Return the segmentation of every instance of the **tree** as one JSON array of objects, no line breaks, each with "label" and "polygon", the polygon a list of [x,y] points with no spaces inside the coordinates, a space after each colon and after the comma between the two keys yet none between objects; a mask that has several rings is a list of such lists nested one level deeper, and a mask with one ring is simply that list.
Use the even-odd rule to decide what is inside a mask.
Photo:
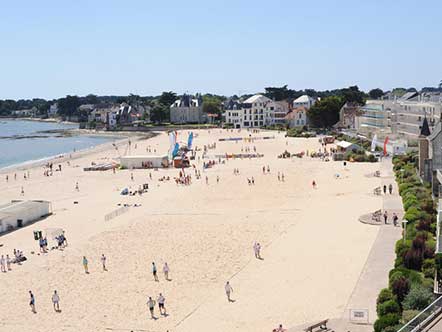
[{"label": "tree", "polygon": [[203,112],[213,114],[220,114],[221,112],[220,103],[212,100],[210,101],[204,101],[203,104]]},{"label": "tree", "polygon": [[380,88],[377,88],[373,89],[369,91],[369,95],[371,99],[380,99],[384,94],[383,90],[379,89]]},{"label": "tree", "polygon": [[64,98],[61,98],[58,102],[58,106],[59,112],[62,116],[66,116],[68,117],[74,115],[77,111],[77,110],[80,105],[80,100],[78,96],[72,96],[68,95]]},{"label": "tree", "polygon": [[291,94],[291,90],[287,89],[287,85],[285,85],[281,87],[266,87],[265,90],[265,96],[273,100],[277,101],[284,100],[289,98]]},{"label": "tree", "polygon": [[88,104],[95,104],[93,105],[99,104],[99,99],[96,95],[90,94],[82,98],[83,99],[83,103]]},{"label": "tree", "polygon": [[169,107],[176,101],[177,97],[176,93],[175,93],[171,91],[167,92],[163,92],[159,98],[158,97],[158,102],[161,104]]},{"label": "tree", "polygon": [[366,94],[362,91],[359,90],[358,86],[351,86],[348,88],[341,89],[340,95],[342,95],[346,103],[347,102],[356,103],[361,104],[361,105],[365,103]]},{"label": "tree", "polygon": [[308,111],[308,116],[311,122],[312,126],[320,128],[331,127],[339,121],[339,113],[341,108],[345,102],[342,97],[334,96],[329,96],[331,97],[326,97],[315,103]]},{"label": "tree", "polygon": [[161,103],[157,103],[151,110],[150,117],[153,122],[161,123],[170,119],[170,107],[162,104]]}]

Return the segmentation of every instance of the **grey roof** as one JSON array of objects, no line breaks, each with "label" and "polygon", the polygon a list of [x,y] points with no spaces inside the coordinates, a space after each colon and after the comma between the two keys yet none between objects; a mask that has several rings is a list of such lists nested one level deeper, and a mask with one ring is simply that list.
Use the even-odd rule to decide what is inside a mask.
[{"label": "grey roof", "polygon": [[434,128],[433,131],[428,137],[429,140],[431,141],[435,139],[439,134],[442,130],[442,126],[440,120]]},{"label": "grey roof", "polygon": [[423,121],[423,123],[421,129],[420,135],[423,136],[429,136],[431,134],[430,131],[427,118],[425,117]]},{"label": "grey roof", "polygon": [[31,200],[29,201],[11,201],[11,203],[5,204],[1,206],[0,207],[0,215],[12,215],[21,213],[21,212],[29,210],[33,208],[42,204],[49,204],[49,202],[47,201],[41,201]]}]

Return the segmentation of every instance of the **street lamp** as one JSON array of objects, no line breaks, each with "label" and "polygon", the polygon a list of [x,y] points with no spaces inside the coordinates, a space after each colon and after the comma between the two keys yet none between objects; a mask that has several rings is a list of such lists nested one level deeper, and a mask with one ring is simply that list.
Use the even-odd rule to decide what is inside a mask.
[{"label": "street lamp", "polygon": [[403,230],[403,241],[405,245],[406,237],[406,228],[408,221],[409,220],[404,219],[402,220]]}]

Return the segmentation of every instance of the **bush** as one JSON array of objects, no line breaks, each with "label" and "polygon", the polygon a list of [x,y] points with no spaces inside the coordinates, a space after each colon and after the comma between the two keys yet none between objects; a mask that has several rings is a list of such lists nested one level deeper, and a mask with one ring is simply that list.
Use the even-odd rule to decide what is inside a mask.
[{"label": "bush", "polygon": [[404,310],[402,314],[402,323],[405,324],[412,320],[414,317],[420,313],[420,311],[416,310]]},{"label": "bush", "polygon": [[377,332],[384,332],[387,327],[391,327],[394,326],[399,323],[400,317],[398,314],[393,314],[391,313],[384,316],[379,317],[375,322],[374,325],[374,331]]},{"label": "bush", "polygon": [[400,313],[400,309],[401,311],[399,304],[394,300],[388,300],[388,301],[381,303],[378,305],[377,306],[377,313],[379,317],[384,316],[387,314],[394,313]]},{"label": "bush", "polygon": [[392,282],[391,288],[393,293],[401,304],[405,297],[408,293],[410,289],[410,283],[408,279],[403,276],[401,276]]},{"label": "bush", "polygon": [[423,259],[423,250],[421,249],[416,249],[412,247],[406,253],[404,257],[404,264],[406,268],[411,269],[418,271],[420,271],[422,267]]},{"label": "bush", "polygon": [[418,310],[420,311],[426,308],[434,299],[433,293],[428,289],[420,285],[414,285],[409,292],[405,297],[402,303],[404,310]]},{"label": "bush", "polygon": [[391,290],[387,288],[385,288],[380,291],[380,292],[377,299],[377,304],[380,304],[390,300],[393,300],[394,298],[394,296]]},{"label": "bush", "polygon": [[411,223],[414,222],[419,219],[419,212],[420,212],[417,208],[413,206],[414,207],[410,207],[406,212],[404,216],[404,220],[405,219]]},{"label": "bush", "polygon": [[422,265],[422,271],[424,275],[426,278],[430,278],[434,277],[435,271],[435,260],[433,259],[425,259]]}]

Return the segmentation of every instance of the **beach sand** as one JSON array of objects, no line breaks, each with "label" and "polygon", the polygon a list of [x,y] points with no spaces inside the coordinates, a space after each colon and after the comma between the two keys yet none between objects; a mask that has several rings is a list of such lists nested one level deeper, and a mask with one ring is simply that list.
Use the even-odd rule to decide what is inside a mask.
[{"label": "beach sand", "polygon": [[[0,276],[0,331],[245,331],[268,332],[280,323],[289,327],[320,319],[340,317],[362,270],[379,229],[358,222],[358,216],[381,208],[381,198],[371,195],[373,188],[379,186],[380,179],[365,176],[379,169],[379,163],[351,163],[344,167],[342,162],[325,162],[310,158],[278,159],[277,155],[286,150],[293,152],[319,149],[318,138],[306,139],[284,138],[283,133],[263,131],[252,136],[276,136],[273,140],[257,140],[253,143],[217,142],[220,137],[249,136],[247,130],[240,133],[213,129],[196,131],[195,145],[199,147],[216,142],[218,146],[207,154],[239,153],[243,146],[255,147],[265,157],[258,159],[236,159],[203,171],[202,162],[194,161],[203,177],[196,181],[192,169],[193,183],[189,186],[176,185],[175,181],[159,182],[158,178],[167,175],[174,178],[180,170],[124,170],[100,172],[83,172],[84,167],[120,156],[115,149],[100,150],[80,157],[51,177],[44,177],[42,167],[30,169],[31,178],[25,181],[21,170],[15,182],[10,171],[8,184],[1,178],[0,203],[6,203],[12,199],[23,199],[19,189],[24,186],[24,199],[51,200],[54,214],[46,219],[0,237],[0,254],[12,254],[14,247],[23,250],[29,261]],[[39,255],[38,242],[33,240],[33,230],[64,228],[69,244],[67,248]],[[167,152],[169,142],[167,134],[163,133],[151,139],[133,142],[129,154],[146,154],[146,146],[155,148],[158,154]],[[147,296],[157,297],[160,292],[165,296],[168,317],[160,316],[156,305],[157,320],[151,320],[146,304]],[[120,196],[120,192],[125,186],[136,190],[141,183],[149,183],[149,192],[141,196]],[[124,204],[142,204],[109,221],[104,221],[104,216]],[[54,290],[59,292],[61,313],[55,313],[50,299]],[[28,290],[35,294],[37,314],[32,314],[28,305]],[[233,304],[227,301],[223,286],[229,280],[233,288]],[[255,240],[261,243],[263,260],[255,259],[252,247]],[[171,281],[165,281],[161,271],[164,261],[169,264]],[[151,270],[153,260],[158,265],[160,282],[154,282]],[[82,256],[88,257],[90,274],[83,273]],[[107,258],[108,272],[102,271],[100,257],[103,252]],[[277,180],[277,171],[285,173],[285,183]],[[178,132],[179,140],[187,140],[187,131]],[[263,165],[270,166],[271,174],[262,175]],[[247,185],[247,176],[255,178],[255,185]],[[233,175],[233,168],[239,168],[240,175]],[[318,188],[312,189],[311,181],[316,180]],[[209,178],[209,186],[204,181],[206,174]],[[74,190],[78,181],[80,190]]]}]

